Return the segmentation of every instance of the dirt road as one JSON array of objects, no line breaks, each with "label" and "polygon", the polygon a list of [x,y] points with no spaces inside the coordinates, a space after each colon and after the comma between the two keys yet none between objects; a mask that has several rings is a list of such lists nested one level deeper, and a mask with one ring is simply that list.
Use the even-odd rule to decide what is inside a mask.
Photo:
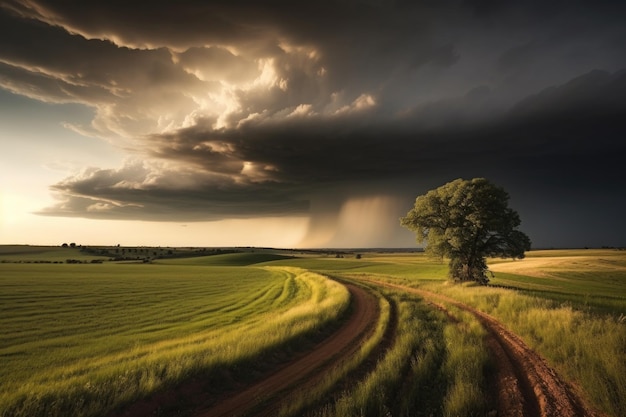
[{"label": "dirt road", "polygon": [[491,316],[446,296],[427,291],[400,285],[368,280],[379,285],[399,289],[419,295],[439,308],[445,309],[444,303],[448,303],[473,314],[482,324],[488,333],[486,344],[496,362],[496,375],[494,375],[498,405],[498,417],[598,417],[602,415],[589,409],[570,387],[560,379],[541,356],[531,349],[515,334],[508,330],[497,320]]},{"label": "dirt road", "polygon": [[352,297],[352,311],[351,315],[341,328],[319,344],[312,350],[303,356],[281,368],[262,380],[236,393],[226,396],[210,408],[202,410],[195,414],[196,417],[229,417],[246,414],[252,411],[254,416],[265,415],[272,415],[271,411],[281,404],[277,397],[283,397],[292,389],[302,389],[309,381],[322,374],[336,363],[348,357],[357,350],[362,339],[370,328],[376,323],[379,312],[378,301],[374,296],[362,288],[347,284]]}]

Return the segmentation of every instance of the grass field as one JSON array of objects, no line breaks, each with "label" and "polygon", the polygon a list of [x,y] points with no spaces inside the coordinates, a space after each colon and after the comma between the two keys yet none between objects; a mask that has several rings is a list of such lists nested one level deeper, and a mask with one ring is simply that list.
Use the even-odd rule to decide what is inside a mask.
[{"label": "grass field", "polygon": [[230,368],[259,356],[264,352],[335,321],[347,305],[348,295],[345,288],[316,274],[292,268],[228,267],[126,264],[0,264],[0,324],[3,334],[0,344],[0,410],[2,416],[100,415],[105,411],[195,374]]},{"label": "grass field", "polygon": [[[626,252],[614,250],[529,251],[526,259],[517,261],[494,259],[489,262],[495,275],[489,288],[479,286],[451,285],[447,282],[447,269],[444,263],[431,260],[422,255],[402,256],[381,255],[356,259],[323,259],[318,263],[313,259],[291,260],[292,264],[353,279],[357,281],[369,278],[423,288],[444,294],[475,307],[496,317],[522,337],[527,343],[545,357],[574,385],[581,387],[587,400],[613,417],[626,415],[626,274]],[[469,351],[461,349],[463,355],[472,355]],[[326,415],[341,415],[341,412],[334,412]]]},{"label": "grass field", "polygon": [[325,404],[311,415],[318,417],[371,416],[401,416],[405,417],[417,415],[454,417],[459,416],[482,416],[488,412],[486,399],[488,395],[485,377],[489,364],[482,340],[484,331],[472,317],[459,313],[455,315],[456,321],[450,322],[443,313],[423,303],[420,297],[402,291],[382,289],[384,295],[397,309],[397,327],[394,342],[379,360],[374,368],[361,380],[342,392],[336,400]]},{"label": "grass field", "polygon": [[[419,254],[364,254],[360,259],[319,254],[296,257],[292,251],[255,251],[188,258],[158,260],[151,264],[37,264],[39,260],[95,259],[72,248],[0,247],[0,272],[0,416],[97,416],[195,375],[226,385],[237,368],[245,379],[252,363],[260,363],[337,321],[348,306],[348,292],[340,283],[323,278],[323,274],[367,286],[370,279],[422,288],[449,296],[495,316],[547,359],[594,406],[615,417],[626,415],[626,251],[606,250],[531,251],[523,261],[489,260],[495,275],[490,288],[447,283],[447,265]],[[338,416],[412,415],[417,408],[426,415],[443,416],[481,415],[491,410],[485,400],[490,395],[484,379],[491,366],[482,342],[484,330],[474,318],[450,305],[447,316],[423,302],[419,296],[382,287],[372,289],[379,297],[382,314],[376,329],[353,360],[328,375],[323,387],[296,395],[281,415]],[[394,328],[393,342],[357,381],[335,393],[337,383],[362,365],[390,325]],[[330,391],[333,401],[324,401]]]},{"label": "grass field", "polygon": [[496,260],[489,266],[496,275],[493,284],[524,290],[525,293],[565,303],[570,303],[577,308],[587,308],[602,313],[626,313],[626,251],[610,250],[560,250],[556,251],[533,251],[523,260],[511,261]]}]

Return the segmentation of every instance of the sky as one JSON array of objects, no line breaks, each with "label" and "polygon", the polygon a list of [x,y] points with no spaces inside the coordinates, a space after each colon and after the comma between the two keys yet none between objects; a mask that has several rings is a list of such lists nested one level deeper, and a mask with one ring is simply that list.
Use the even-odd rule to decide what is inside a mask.
[{"label": "sky", "polygon": [[66,242],[94,245],[322,247],[416,247],[415,235],[398,224],[418,195],[458,178],[484,177],[505,189],[534,248],[626,246],[626,24],[626,4],[622,1],[505,1],[489,0],[427,1],[359,0],[283,2],[279,1],[104,1],[0,0],[0,233],[0,244],[59,244]]}]

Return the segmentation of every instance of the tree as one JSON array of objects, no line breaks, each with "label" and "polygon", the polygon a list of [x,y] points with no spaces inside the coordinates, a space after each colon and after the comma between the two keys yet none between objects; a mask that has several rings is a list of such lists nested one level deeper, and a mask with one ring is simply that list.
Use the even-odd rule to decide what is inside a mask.
[{"label": "tree", "polygon": [[463,281],[476,281],[482,284],[488,284],[486,257],[496,257],[520,259],[524,257],[524,252],[530,249],[531,242],[527,235],[517,229],[521,222],[518,213],[508,207],[509,194],[503,189],[482,178],[476,178],[471,180],[457,179],[416,198],[415,205],[401,220],[402,225],[415,232],[418,243],[426,242],[426,252],[436,257],[449,259],[449,274],[452,279]]}]

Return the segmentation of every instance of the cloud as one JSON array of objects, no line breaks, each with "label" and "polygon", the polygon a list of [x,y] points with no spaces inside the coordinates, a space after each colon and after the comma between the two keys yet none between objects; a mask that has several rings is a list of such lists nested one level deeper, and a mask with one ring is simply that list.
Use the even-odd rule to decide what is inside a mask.
[{"label": "cloud", "polygon": [[218,83],[200,80],[173,62],[171,53],[165,49],[147,50],[134,50],[118,47],[107,41],[86,39],[69,33],[58,27],[46,26],[34,21],[9,17],[0,14],[3,27],[14,33],[15,37],[4,37],[0,43],[0,86],[18,94],[53,103],[80,103],[95,109],[95,117],[89,126],[82,126],[81,130],[94,136],[131,138],[152,131],[160,131],[168,127],[182,125],[186,117],[198,107],[193,92],[208,94],[217,92]]},{"label": "cloud", "polygon": [[[408,116],[394,120],[365,122],[359,113],[251,120],[238,127],[214,129],[211,122],[148,137],[143,150],[149,162],[132,162],[117,170],[92,169],[52,186],[63,200],[44,214],[104,217],[192,220],[271,215],[289,215],[306,213],[312,201],[322,198],[323,190],[341,205],[357,194],[364,199],[382,193],[401,195],[417,180],[439,181],[454,172],[456,176],[486,176],[516,183],[534,183],[538,187],[575,187],[591,183],[597,187],[610,189],[625,180],[618,161],[626,150],[621,140],[626,131],[621,121],[626,103],[626,73],[592,72],[562,85],[528,97],[494,120],[458,122],[450,126],[421,124],[423,112],[430,116],[434,110],[418,108]],[[455,113],[473,100],[484,100],[487,92],[474,92],[459,98],[462,106],[449,103],[436,111]]]},{"label": "cloud", "polygon": [[624,5],[578,1],[555,7],[539,2],[433,2],[333,1],[261,4],[257,2],[152,2],[150,6],[120,2],[56,2],[44,0],[8,1],[0,5],[0,24],[7,35],[0,40],[0,88],[51,103],[78,103],[93,109],[93,120],[66,125],[78,133],[103,138],[128,153],[129,161],[119,168],[88,168],[51,186],[59,201],[40,212],[45,215],[171,221],[193,221],[262,216],[300,216],[312,211],[312,225],[341,221],[347,231],[356,227],[346,219],[360,207],[392,207],[375,199],[381,193],[392,201],[458,177],[489,176],[527,190],[533,187],[552,190],[565,181],[571,187],[590,181],[611,189],[624,178],[612,165],[624,153],[622,113],[626,105],[624,83],[626,29],[621,21]]},{"label": "cloud", "polygon": [[129,160],[121,169],[105,169],[89,168],[52,186],[58,201],[54,206],[41,210],[39,215],[156,221],[211,221],[232,218],[271,217],[280,216],[301,216],[308,211],[308,201],[297,197],[298,193],[285,184],[277,184],[273,186],[241,184],[226,175],[213,175],[163,163]]},{"label": "cloud", "polygon": [[251,83],[260,75],[260,71],[255,61],[251,59],[236,55],[224,48],[213,46],[208,47],[192,47],[182,52],[172,52],[173,59],[182,66],[184,70],[195,75],[199,79],[205,81],[221,81],[232,84],[242,84]]},{"label": "cloud", "polygon": [[[125,19],[135,19],[134,24],[118,26],[116,22],[98,17],[118,12],[113,4],[108,12],[104,12],[101,5],[91,4],[95,9],[84,8],[79,24],[74,21],[74,9],[57,10],[57,6],[34,1],[27,4],[8,2],[0,16],[2,26],[13,35],[0,41],[0,86],[13,92],[47,102],[84,104],[95,109],[95,116],[89,125],[73,126],[74,130],[110,140],[116,138],[127,148],[129,139],[148,134],[159,133],[193,125],[199,120],[213,119],[217,127],[234,125],[256,114],[284,115],[307,106],[314,112],[324,112],[326,107],[341,108],[368,94],[367,86],[358,86],[347,91],[331,91],[327,69],[317,47],[310,45],[298,45],[263,22],[258,23],[264,30],[252,33],[244,41],[233,35],[234,44],[226,34],[213,38],[206,28],[199,33],[207,35],[199,46],[187,28],[195,24],[174,25],[158,19],[169,17],[163,10],[150,13],[151,22],[144,21],[145,11],[126,10]],[[140,45],[121,41],[129,30],[138,32],[127,37],[154,36],[155,41]],[[235,20],[241,20],[234,28],[250,24],[245,12]],[[232,13],[228,6],[222,12],[197,6],[209,14]],[[165,42],[172,39],[182,41],[186,36],[191,36],[185,45]],[[89,33],[81,29],[83,22],[91,22]],[[188,10],[175,9],[174,16],[178,11],[186,16],[195,6]],[[98,29],[99,24],[112,25],[110,29]],[[179,31],[179,36],[167,31],[169,27]],[[150,31],[155,27],[160,28],[158,32]],[[205,20],[202,27],[210,27]]]},{"label": "cloud", "polygon": [[[421,105],[453,98],[481,85],[500,92],[500,105],[509,106],[529,93],[599,67],[613,71],[626,65],[620,40],[624,40],[625,30],[613,16],[618,6],[591,9],[583,13],[573,6],[545,13],[547,7],[533,2],[522,6],[511,2],[465,2],[454,7],[403,3],[330,1],[313,3],[260,5],[256,2],[179,2],[175,8],[165,2],[153,2],[149,7],[111,2],[91,2],[87,4],[35,0],[2,2],[1,24],[10,35],[0,44],[3,87],[40,100],[84,103],[96,109],[96,116],[90,126],[80,126],[81,131],[102,137],[116,136],[128,138],[191,126],[199,119],[213,118],[218,127],[229,127],[256,115],[286,115],[307,105],[312,113],[325,114],[346,107],[361,97],[371,97],[379,105],[375,117],[385,117]],[[549,68],[540,65],[549,60]]]}]

